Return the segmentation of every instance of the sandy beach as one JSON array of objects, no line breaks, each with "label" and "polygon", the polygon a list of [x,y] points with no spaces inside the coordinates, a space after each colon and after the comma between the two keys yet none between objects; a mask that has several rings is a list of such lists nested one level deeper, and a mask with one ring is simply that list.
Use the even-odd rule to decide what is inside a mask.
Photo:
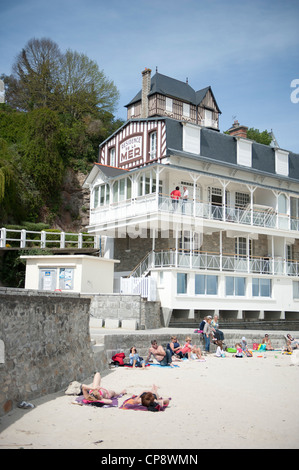
[{"label": "sandy beach", "polygon": [[[235,358],[227,352],[225,358],[217,358],[212,354],[205,356],[205,362],[193,361],[183,361],[174,368],[148,367],[144,370],[119,367],[108,372],[102,379],[103,386],[116,390],[126,389],[128,394],[118,399],[118,407],[100,408],[73,404],[74,396],[65,395],[64,391],[33,400],[34,409],[15,409],[0,419],[0,449],[100,449],[104,450],[161,449],[179,453],[182,449],[299,449],[299,352],[284,356],[280,351],[266,352],[254,352],[252,358]],[[132,395],[150,389],[153,383],[158,385],[161,397],[171,397],[170,405],[165,411],[157,413],[118,409],[124,400]]]}]

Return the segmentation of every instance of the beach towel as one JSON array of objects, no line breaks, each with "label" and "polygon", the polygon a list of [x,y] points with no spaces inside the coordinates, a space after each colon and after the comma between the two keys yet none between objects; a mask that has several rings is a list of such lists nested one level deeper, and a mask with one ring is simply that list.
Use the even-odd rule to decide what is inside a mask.
[{"label": "beach towel", "polygon": [[110,400],[112,400],[112,403],[108,404],[101,401],[90,401],[86,399],[85,399],[83,395],[76,397],[75,402],[80,405],[86,405],[100,407],[106,408],[111,407],[117,407],[118,405],[118,398],[122,397],[124,395],[119,395],[116,397],[114,397]]},{"label": "beach towel", "polygon": [[[141,411],[155,411],[153,410],[149,410],[148,408],[140,404],[133,403],[133,399],[137,397],[137,395],[133,395],[133,396],[124,401],[124,402],[119,408],[119,409]],[[165,411],[168,405],[162,406],[158,405],[158,406],[155,410],[156,411]],[[171,400],[171,398],[168,399]]]},{"label": "beach towel", "polygon": [[173,367],[168,365],[164,366],[160,364],[155,364],[151,363],[147,365],[158,367],[165,369],[168,368],[168,369],[172,369],[174,367],[179,367],[179,366],[174,364]]},{"label": "beach towel", "polygon": [[[125,367],[133,368],[133,365],[125,363],[124,366]],[[136,366],[134,367],[138,368],[142,368],[142,365],[140,364],[136,364]],[[145,364],[145,367],[149,367],[151,365],[149,364]]]}]

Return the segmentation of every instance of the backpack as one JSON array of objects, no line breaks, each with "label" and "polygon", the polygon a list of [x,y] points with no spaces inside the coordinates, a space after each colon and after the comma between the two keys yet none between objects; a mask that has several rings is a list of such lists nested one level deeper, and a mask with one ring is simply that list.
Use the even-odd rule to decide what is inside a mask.
[{"label": "backpack", "polygon": [[113,356],[112,357],[112,361],[118,365],[122,366],[124,365],[124,361],[125,355],[124,353],[118,353]]}]

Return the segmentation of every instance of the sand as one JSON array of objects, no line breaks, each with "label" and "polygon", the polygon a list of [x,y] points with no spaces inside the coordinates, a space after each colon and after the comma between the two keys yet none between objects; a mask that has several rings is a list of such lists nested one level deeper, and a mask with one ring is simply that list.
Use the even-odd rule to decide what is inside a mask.
[{"label": "sand", "polygon": [[225,358],[217,358],[212,354],[206,356],[205,362],[185,361],[174,369],[148,366],[145,370],[120,367],[112,370],[102,378],[102,385],[115,390],[126,388],[128,394],[119,399],[119,405],[130,396],[151,388],[152,384],[158,385],[161,396],[171,398],[170,406],[163,412],[153,413],[149,412],[73,405],[74,397],[60,392],[31,401],[36,407],[30,410],[16,408],[0,419],[0,449],[100,449],[104,450],[129,449],[158,449],[178,453],[184,449],[299,449],[299,351],[290,356],[277,351],[261,353],[254,352],[252,358],[235,358],[227,352]]}]

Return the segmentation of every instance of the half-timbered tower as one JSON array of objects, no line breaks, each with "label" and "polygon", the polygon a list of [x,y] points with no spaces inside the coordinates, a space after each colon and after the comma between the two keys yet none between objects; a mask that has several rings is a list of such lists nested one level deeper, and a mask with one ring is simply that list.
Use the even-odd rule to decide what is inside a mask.
[{"label": "half-timbered tower", "polygon": [[[128,119],[124,125],[99,146],[99,158],[83,185],[91,191],[89,231],[105,238],[105,256],[120,260],[116,274],[116,292],[121,278],[151,279],[155,286],[155,296],[161,303],[165,322],[198,320],[208,313],[219,312],[221,322],[233,319],[292,319],[298,317],[299,295],[299,155],[279,147],[262,145],[247,139],[246,128],[235,122],[227,135],[219,131],[219,109],[210,86],[196,92],[188,85],[157,73],[152,77],[149,68],[142,73],[142,89],[128,105]],[[182,195],[174,200],[171,193],[177,186]]]}]

